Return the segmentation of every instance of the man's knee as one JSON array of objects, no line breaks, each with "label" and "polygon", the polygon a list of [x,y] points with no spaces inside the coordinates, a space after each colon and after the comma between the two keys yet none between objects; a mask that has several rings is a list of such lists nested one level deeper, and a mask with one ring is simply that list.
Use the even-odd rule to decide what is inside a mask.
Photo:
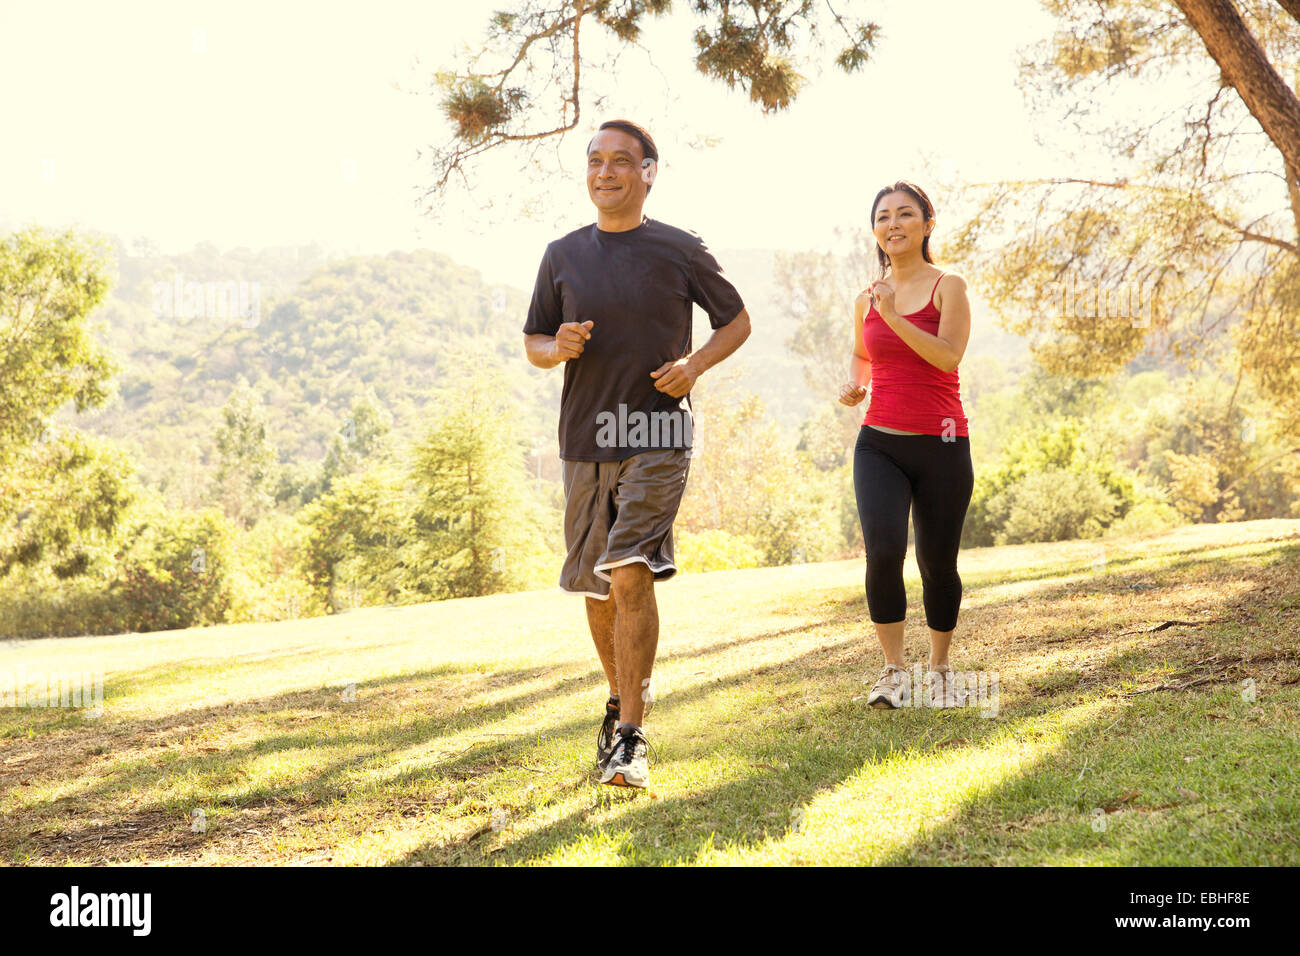
[{"label": "man's knee", "polygon": [[611,587],[611,596],[619,603],[639,603],[653,596],[653,574],[647,564],[638,561],[610,569]]}]

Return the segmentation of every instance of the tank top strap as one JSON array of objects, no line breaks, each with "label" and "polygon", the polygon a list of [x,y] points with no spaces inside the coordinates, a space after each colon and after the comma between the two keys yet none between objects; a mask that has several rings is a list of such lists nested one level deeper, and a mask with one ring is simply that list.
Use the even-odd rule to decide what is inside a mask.
[{"label": "tank top strap", "polygon": [[940,276],[936,280],[935,284],[932,288],[931,295],[928,301],[927,305],[933,305],[933,297],[939,283],[943,277],[947,272],[941,272]]}]

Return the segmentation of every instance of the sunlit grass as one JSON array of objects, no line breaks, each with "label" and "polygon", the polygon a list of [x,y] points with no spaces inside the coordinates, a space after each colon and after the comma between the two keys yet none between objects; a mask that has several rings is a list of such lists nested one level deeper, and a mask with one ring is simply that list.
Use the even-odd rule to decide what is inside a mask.
[{"label": "sunlit grass", "polygon": [[[996,716],[917,709],[883,712],[866,709],[864,696],[881,663],[865,611],[859,561],[682,576],[659,589],[662,626],[655,706],[646,725],[657,751],[650,794],[597,787],[590,762],[605,692],[577,598],[550,591],[353,612],[331,618],[138,635],[15,642],[0,645],[0,668],[38,673],[98,671],[106,675],[103,717],[69,709],[0,708],[0,854],[10,863],[377,864],[1295,864],[1300,858],[1294,827],[1300,783],[1296,718],[1300,697],[1300,520],[1197,527],[1141,538],[971,550],[961,555],[965,597],[952,660],[957,669],[997,672],[1000,690]],[[919,581],[909,559],[908,660],[925,659]]]}]

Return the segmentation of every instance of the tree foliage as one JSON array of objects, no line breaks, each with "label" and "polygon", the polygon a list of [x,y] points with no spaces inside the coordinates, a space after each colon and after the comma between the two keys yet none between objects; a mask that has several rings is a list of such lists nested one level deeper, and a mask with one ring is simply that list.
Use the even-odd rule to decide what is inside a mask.
[{"label": "tree foliage", "polygon": [[696,415],[695,450],[676,527],[692,535],[716,529],[747,541],[762,554],[762,565],[780,565],[824,559],[842,548],[838,500],[843,474],[823,474],[788,442],[757,397],[737,389],[733,380],[724,376],[692,394]]},{"label": "tree foliage", "polygon": [[223,504],[228,517],[248,527],[271,507],[277,474],[277,454],[269,438],[267,415],[260,396],[242,381],[222,408],[222,421],[215,434],[215,443],[219,462],[214,481],[213,496]]},{"label": "tree foliage", "polygon": [[101,243],[69,231],[57,234],[33,227],[0,240],[0,464],[40,437],[50,416],[71,399],[79,412],[105,403],[110,395],[109,382],[116,369],[106,350],[96,344],[87,325],[87,317],[106,296],[114,278],[108,249]]},{"label": "tree foliage", "polygon": [[337,479],[329,492],[312,501],[299,515],[300,522],[308,529],[300,556],[302,572],[319,603],[333,612],[368,603],[398,604],[408,602],[416,589],[404,564],[403,551],[412,541],[410,518],[412,501],[402,474],[394,469],[378,465]]},{"label": "tree foliage", "polygon": [[978,472],[963,531],[963,545],[976,546],[1097,536],[1115,519],[1123,517],[1135,500],[1134,477],[1116,464],[1113,450],[1087,430],[1083,420],[1063,417],[1054,422],[1028,426],[1010,439],[996,468]]},{"label": "tree foliage", "polygon": [[847,464],[866,405],[849,408],[833,401],[840,385],[847,381],[850,360],[854,347],[853,299],[869,272],[875,245],[874,238],[857,229],[850,233],[852,244],[847,256],[823,252],[777,253],[773,264],[780,308],[793,321],[795,330],[786,343],[787,348],[800,359],[807,387],[824,401],[801,426],[798,449],[807,454],[819,469],[827,470]]},{"label": "tree foliage", "polygon": [[88,315],[106,296],[113,279],[111,261],[103,243],[74,234],[29,229],[0,240],[0,578],[16,568],[46,567],[60,580],[84,574],[110,547],[116,529],[133,497],[131,464],[113,443],[50,424],[53,415],[70,402],[79,412],[106,403],[115,366],[106,350],[97,345],[88,326]]},{"label": "tree foliage", "polygon": [[[1049,371],[1088,379],[1111,374],[1151,345],[1194,368],[1205,362],[1226,364],[1258,386],[1292,436],[1300,436],[1300,176],[1257,116],[1209,53],[1203,36],[1174,4],[1155,0],[1049,0],[1044,4],[1061,22],[1056,35],[1036,48],[1023,62],[1022,82],[1041,116],[1063,111],[1071,141],[1091,140],[1115,158],[1113,169],[1089,178],[1066,176],[1045,180],[1006,181],[980,186],[979,203],[960,231],[955,253],[978,269],[979,284],[1009,330],[1030,336],[1034,354]],[[1274,88],[1281,79],[1278,66],[1300,62],[1300,22],[1280,12],[1273,0],[1239,3],[1242,21],[1263,54],[1251,67]],[[1171,110],[1118,108],[1119,97],[1145,104],[1152,89],[1188,91]]]},{"label": "tree foliage", "polygon": [[525,481],[524,446],[504,378],[484,364],[473,363],[467,376],[445,390],[438,407],[436,422],[413,452],[412,479],[415,485],[413,568],[424,586],[432,589],[433,598],[476,596],[514,588],[531,577],[538,553],[545,551],[542,516]]},{"label": "tree foliage", "polygon": [[502,378],[481,361],[467,360],[465,373],[444,388],[433,423],[405,461],[370,458],[362,470],[336,479],[329,490],[302,511],[302,523],[309,529],[302,559],[303,572],[318,597],[332,610],[372,603],[398,604],[486,594],[538,583],[539,572],[549,573],[545,544],[555,529],[548,529],[526,480],[522,442],[518,436],[517,411]]},{"label": "tree foliage", "polygon": [[[514,8],[491,15],[481,50],[435,76],[441,95],[441,108],[451,128],[448,142],[433,150],[433,183],[425,197],[440,197],[455,176],[468,183],[466,172],[474,159],[492,150],[510,146],[531,150],[578,127],[584,109],[601,102],[603,90],[593,88],[592,77],[608,76],[619,53],[638,44],[645,21],[671,12],[672,0],[523,0]],[[832,42],[839,47],[833,63],[844,72],[854,72],[867,63],[880,29],[877,24],[838,13],[829,0],[688,0],[686,4],[698,22],[694,31],[695,65],[701,74],[744,92],[765,114],[789,108],[806,82],[803,70]],[[842,0],[846,8],[856,0]]]},{"label": "tree foliage", "polygon": [[0,475],[0,579],[19,566],[26,568],[48,567],[56,579],[64,580],[84,574],[110,556],[118,528],[136,495],[133,464],[113,442],[62,428],[50,439],[26,447]]},{"label": "tree foliage", "polygon": [[337,481],[360,470],[375,461],[389,458],[396,450],[392,438],[393,415],[381,404],[372,386],[367,386],[336,431],[324,460],[317,465],[301,463],[288,465],[280,470],[280,483],[275,495],[277,503],[291,502],[299,508],[331,490]]},{"label": "tree foliage", "polygon": [[113,589],[119,597],[121,619],[116,622],[99,622],[101,627],[114,624],[113,630],[149,631],[200,626],[226,622],[235,598],[233,557],[235,528],[219,511],[210,508],[191,513],[161,512],[131,531],[130,551],[125,554]]}]

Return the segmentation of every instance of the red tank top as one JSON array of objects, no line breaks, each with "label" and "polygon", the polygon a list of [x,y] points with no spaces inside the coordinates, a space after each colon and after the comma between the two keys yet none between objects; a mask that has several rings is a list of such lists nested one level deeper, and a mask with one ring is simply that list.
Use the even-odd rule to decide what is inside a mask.
[{"label": "red tank top", "polygon": [[[925,434],[968,436],[967,420],[961,401],[957,370],[944,372],[923,359],[890,328],[873,304],[864,318],[863,341],[871,363],[871,386],[870,401],[863,423]],[[926,332],[937,335],[941,314],[932,300],[942,272],[925,307],[902,318]]]}]

